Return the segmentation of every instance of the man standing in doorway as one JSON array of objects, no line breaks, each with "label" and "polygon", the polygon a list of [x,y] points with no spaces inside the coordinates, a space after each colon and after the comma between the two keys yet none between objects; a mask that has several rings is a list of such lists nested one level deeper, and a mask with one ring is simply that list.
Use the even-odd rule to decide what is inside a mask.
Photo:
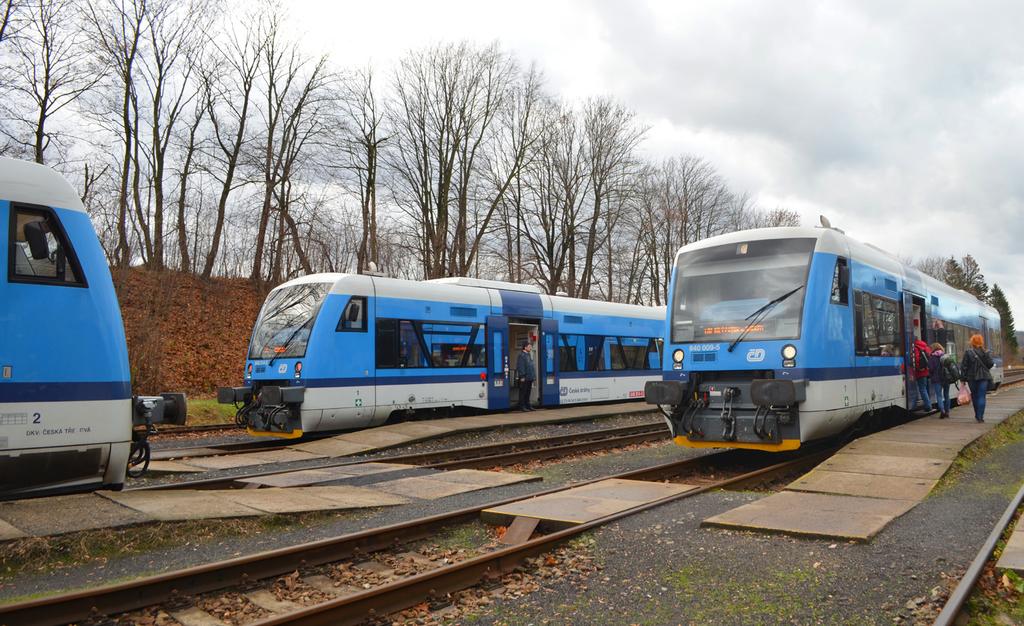
[{"label": "man standing in doorway", "polygon": [[536,376],[535,365],[531,354],[532,346],[528,339],[519,355],[516,366],[516,372],[519,388],[519,407],[521,411],[532,411],[531,403],[530,399],[532,386]]}]

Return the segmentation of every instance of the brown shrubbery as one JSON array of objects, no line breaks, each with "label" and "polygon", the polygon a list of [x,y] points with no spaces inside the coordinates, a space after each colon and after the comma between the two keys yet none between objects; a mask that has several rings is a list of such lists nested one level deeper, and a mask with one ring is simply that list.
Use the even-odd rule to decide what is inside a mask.
[{"label": "brown shrubbery", "polygon": [[151,394],[168,391],[180,391],[195,395],[212,395],[218,386],[240,384],[249,337],[264,296],[246,279],[212,279],[207,281],[193,275],[169,271],[159,272],[132,268],[125,270],[112,270],[127,335],[133,389],[135,393]]}]

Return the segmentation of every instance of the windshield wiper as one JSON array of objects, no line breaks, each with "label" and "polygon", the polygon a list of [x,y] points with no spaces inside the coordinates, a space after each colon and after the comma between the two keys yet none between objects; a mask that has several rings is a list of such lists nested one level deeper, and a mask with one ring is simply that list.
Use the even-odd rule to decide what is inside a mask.
[{"label": "windshield wiper", "polygon": [[765,315],[775,306],[788,298],[801,289],[805,285],[801,285],[772,300],[756,310],[744,319],[750,321],[747,325],[728,347],[727,351],[731,353],[735,347],[750,331],[758,322]]},{"label": "windshield wiper", "polygon": [[274,356],[269,359],[268,366],[272,365],[275,360],[282,354],[284,353],[298,334],[301,331],[309,324],[311,320],[308,320],[300,325],[290,334],[286,340],[280,347],[282,348],[281,352],[275,352]]}]

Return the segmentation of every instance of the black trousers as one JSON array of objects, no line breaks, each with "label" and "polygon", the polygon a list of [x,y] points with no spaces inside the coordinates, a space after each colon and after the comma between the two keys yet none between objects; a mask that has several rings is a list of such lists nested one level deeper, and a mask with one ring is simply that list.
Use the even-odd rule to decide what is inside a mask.
[{"label": "black trousers", "polygon": [[519,381],[519,408],[526,408],[530,406],[531,390],[532,390],[533,380],[523,380]]}]

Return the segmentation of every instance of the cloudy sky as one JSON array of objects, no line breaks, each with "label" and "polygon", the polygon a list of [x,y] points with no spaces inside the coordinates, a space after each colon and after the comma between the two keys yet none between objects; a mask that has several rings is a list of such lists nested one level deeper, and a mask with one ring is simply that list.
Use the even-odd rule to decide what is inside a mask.
[{"label": "cloudy sky", "polygon": [[340,66],[372,64],[384,70],[409,49],[446,41],[499,42],[526,63],[534,62],[544,71],[550,91],[567,99],[609,94],[631,106],[651,127],[644,149],[655,157],[696,153],[713,163],[737,189],[750,191],[764,207],[784,206],[801,212],[805,225],[815,224],[820,213],[851,235],[905,256],[974,254],[989,280],[1003,286],[1019,318],[1024,320],[1024,282],[1016,280],[1024,252],[1024,3],[911,1],[907,2],[701,1],[652,1],[520,0],[509,2],[292,0],[288,5],[296,25],[305,33],[312,50],[325,49]]}]

